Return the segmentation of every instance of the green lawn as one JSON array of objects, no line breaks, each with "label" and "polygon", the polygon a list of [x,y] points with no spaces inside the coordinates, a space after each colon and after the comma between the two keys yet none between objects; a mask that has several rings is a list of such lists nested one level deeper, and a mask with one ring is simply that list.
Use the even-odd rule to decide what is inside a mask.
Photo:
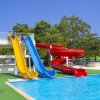
[{"label": "green lawn", "polygon": [[[16,76],[12,74],[0,74],[0,100],[27,100],[25,98],[20,95],[8,86],[4,83],[9,79],[13,79],[18,78],[20,77],[16,75]],[[100,74],[100,70],[87,70],[88,74]],[[69,75],[66,75],[60,72],[58,72],[56,76],[57,77],[64,77]]]},{"label": "green lawn", "polygon": [[5,84],[5,83],[7,80],[8,79],[18,78],[19,77],[11,74],[0,74],[0,100],[27,100],[25,98],[20,95],[12,89]]},{"label": "green lawn", "polygon": [[87,70],[87,73],[90,74],[100,74],[100,70]]}]

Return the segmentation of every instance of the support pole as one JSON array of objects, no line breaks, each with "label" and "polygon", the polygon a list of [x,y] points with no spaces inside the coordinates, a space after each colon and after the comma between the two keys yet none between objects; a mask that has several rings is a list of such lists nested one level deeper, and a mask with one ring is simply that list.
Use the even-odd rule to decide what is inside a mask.
[{"label": "support pole", "polygon": [[[49,51],[50,59],[51,62],[53,59],[53,57],[50,53]],[[52,49],[52,45],[50,45],[50,49]]]},{"label": "support pole", "polygon": [[68,68],[68,57],[66,57],[66,65]]},{"label": "support pole", "polygon": [[31,64],[30,55],[28,56],[29,60],[29,68],[31,72]]},{"label": "support pole", "polygon": [[26,45],[24,48],[24,56],[26,56]]},{"label": "support pole", "polygon": [[53,59],[53,57],[49,52],[50,56],[50,61],[54,60]]},{"label": "support pole", "polygon": [[18,75],[18,71],[16,63],[16,59],[15,61],[15,70],[14,74],[17,75]]},{"label": "support pole", "polygon": [[[31,38],[33,41],[35,47],[36,47],[35,43],[36,45],[34,34],[34,32],[31,36]],[[33,69],[34,73],[36,70],[33,64]]]}]

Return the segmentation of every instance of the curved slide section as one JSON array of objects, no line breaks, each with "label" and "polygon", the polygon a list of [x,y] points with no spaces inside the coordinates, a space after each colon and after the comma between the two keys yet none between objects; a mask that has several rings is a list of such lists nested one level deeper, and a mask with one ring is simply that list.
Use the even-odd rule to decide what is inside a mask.
[{"label": "curved slide section", "polygon": [[58,58],[54,60],[51,62],[51,65],[53,69],[61,71],[66,74],[73,75],[77,77],[83,76],[87,76],[87,73],[85,69],[79,68],[74,68],[70,66],[64,66],[64,65],[66,62],[66,58]]},{"label": "curved slide section", "polygon": [[[67,59],[63,57],[67,57],[66,56],[70,59],[74,58],[72,57],[77,58],[81,58],[85,56],[86,52],[84,50],[80,49],[69,49],[65,47],[60,45],[50,44],[46,44],[36,43],[36,46],[40,48],[43,48],[49,50],[50,54],[55,57],[58,57],[52,61],[51,60],[51,65],[53,69],[58,70],[66,74],[73,75],[77,77],[83,76],[87,76],[87,73],[85,69],[79,68],[75,68],[71,66],[65,66],[66,60]],[[51,49],[50,47],[51,45]]]},{"label": "curved slide section", "polygon": [[72,57],[77,58],[81,58],[85,56],[85,51],[80,49],[65,49],[61,48],[63,49],[55,48],[57,49],[52,49],[50,50],[50,54],[53,56],[64,56],[62,57],[67,56],[69,58],[74,58]]},{"label": "curved slide section", "polygon": [[62,45],[50,44],[36,43],[36,47],[41,48],[43,48],[49,50],[50,54],[53,56],[59,56],[57,57],[62,56],[67,56],[69,58],[74,58],[72,57],[77,58],[81,58],[85,56],[86,52],[84,50],[80,49],[70,49],[63,46]]},{"label": "curved slide section", "polygon": [[38,53],[34,45],[33,40],[29,35],[25,40],[23,36],[22,39],[23,41],[24,39],[24,43],[25,42],[27,46],[29,51],[32,58],[32,60],[34,64],[36,69],[39,73],[41,77],[48,78],[54,77],[56,73],[56,71],[54,70],[50,70],[50,71],[46,69],[41,60],[39,55],[38,54]]},{"label": "curved slide section", "polygon": [[16,36],[11,36],[10,34],[9,38],[12,44],[14,52],[17,65],[18,68],[23,78],[28,79],[32,79],[38,76],[38,73],[36,72],[31,72],[28,68],[25,62],[24,56],[22,50],[17,36],[15,35]]}]

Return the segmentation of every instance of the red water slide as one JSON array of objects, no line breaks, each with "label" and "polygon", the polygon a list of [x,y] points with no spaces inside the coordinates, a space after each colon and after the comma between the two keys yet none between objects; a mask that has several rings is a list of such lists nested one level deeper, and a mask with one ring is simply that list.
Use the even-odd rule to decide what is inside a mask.
[{"label": "red water slide", "polygon": [[74,68],[70,66],[64,66],[64,65],[66,62],[66,58],[58,58],[54,60],[51,62],[51,64],[52,68],[56,70],[58,70],[66,74],[73,75],[77,77],[83,76],[87,76],[87,73],[85,69],[79,68]]},{"label": "red water slide", "polygon": [[51,60],[51,65],[53,69],[61,71],[66,74],[73,75],[77,77],[83,76],[87,76],[87,73],[85,69],[79,68],[74,68],[70,66],[64,66],[64,65],[66,62],[66,57],[65,59],[66,55],[68,58],[74,58],[72,57],[77,58],[81,58],[85,56],[85,51],[80,49],[81,50],[77,49],[70,49],[63,47],[65,46],[53,44],[52,45],[50,44],[41,44],[37,43],[36,46],[40,48],[44,48],[48,50],[49,50],[50,54],[53,56],[58,57],[52,61]]}]

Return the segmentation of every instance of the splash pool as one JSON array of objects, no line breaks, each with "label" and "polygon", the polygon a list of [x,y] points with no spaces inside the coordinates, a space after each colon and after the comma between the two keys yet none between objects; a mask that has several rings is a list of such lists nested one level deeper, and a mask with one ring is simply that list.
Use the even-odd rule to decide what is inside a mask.
[{"label": "splash pool", "polygon": [[100,75],[91,75],[87,77],[77,77],[79,78],[73,77],[56,78],[50,79],[44,79],[30,80],[22,82],[21,81],[19,82],[10,82],[10,83],[26,93],[32,97],[36,100],[100,100]]}]

